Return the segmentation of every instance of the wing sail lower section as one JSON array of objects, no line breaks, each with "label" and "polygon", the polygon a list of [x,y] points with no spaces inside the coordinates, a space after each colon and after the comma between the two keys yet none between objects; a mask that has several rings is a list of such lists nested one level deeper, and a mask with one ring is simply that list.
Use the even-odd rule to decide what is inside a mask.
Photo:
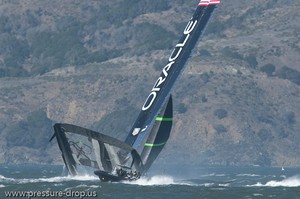
[{"label": "wing sail lower section", "polygon": [[170,95],[169,99],[160,112],[156,118],[152,128],[147,139],[146,143],[144,144],[144,148],[141,154],[141,157],[144,164],[144,170],[147,171],[150,167],[161,151],[164,147],[170,135],[172,124],[173,119],[172,96]]}]

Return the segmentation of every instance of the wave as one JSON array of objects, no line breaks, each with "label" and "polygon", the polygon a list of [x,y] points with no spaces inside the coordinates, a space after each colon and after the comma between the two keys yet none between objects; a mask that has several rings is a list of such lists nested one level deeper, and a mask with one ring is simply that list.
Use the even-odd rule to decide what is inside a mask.
[{"label": "wave", "polygon": [[215,177],[213,176],[219,177],[223,177],[227,175],[228,174],[221,174],[213,173],[209,173],[211,174],[205,174],[200,176],[203,177]]},{"label": "wave", "polygon": [[0,182],[11,182],[15,180],[14,178],[8,178],[2,175],[0,175]]},{"label": "wave", "polygon": [[268,182],[264,184],[263,184],[259,182],[254,185],[251,186],[256,186],[273,187],[299,187],[300,185],[300,175],[295,175],[297,176],[293,176],[280,181],[277,181],[273,180]]},{"label": "wave", "polygon": [[173,177],[164,175],[157,175],[159,176],[154,176],[149,178],[145,177],[143,177],[135,181],[125,181],[122,183],[129,184],[144,186],[153,186],[170,185],[184,185],[193,186],[194,184],[187,182],[175,181]]},{"label": "wave", "polygon": [[[99,186],[95,185],[91,185],[81,184],[76,186],[70,187],[68,187],[63,190],[66,191],[77,189],[79,188],[81,189],[85,189],[83,190],[87,191],[91,189],[94,189],[101,188],[100,184]],[[98,179],[97,179],[98,181],[100,180]]]},{"label": "wave", "polygon": [[0,183],[0,188],[4,188],[6,186],[1,184]]},{"label": "wave", "polygon": [[237,174],[237,176],[242,177],[258,177],[261,175],[255,174],[251,174],[245,173],[247,174]]},{"label": "wave", "polygon": [[223,187],[229,187],[230,185],[230,183],[225,183],[223,184],[218,184],[218,186]]},{"label": "wave", "polygon": [[20,179],[16,178],[8,178],[4,176],[0,175],[0,182],[12,183],[21,184],[31,183],[46,182],[53,182],[57,183],[67,181],[90,181],[99,180],[98,177],[90,175],[86,175],[68,176],[60,176],[52,177],[34,178],[24,178]]}]

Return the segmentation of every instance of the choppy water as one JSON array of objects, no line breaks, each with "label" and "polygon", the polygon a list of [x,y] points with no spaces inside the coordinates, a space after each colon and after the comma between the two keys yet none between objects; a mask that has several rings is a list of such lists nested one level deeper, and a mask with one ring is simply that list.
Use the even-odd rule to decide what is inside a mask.
[{"label": "choppy water", "polygon": [[279,168],[271,168],[249,167],[245,168],[233,167],[212,167],[206,168],[202,167],[184,168],[174,167],[170,171],[168,167],[160,168],[156,168],[146,177],[134,182],[104,183],[99,181],[97,177],[93,175],[82,175],[74,177],[63,175],[63,166],[19,165],[2,165],[0,168],[0,198],[9,198],[7,193],[27,192],[26,197],[33,196],[30,198],[59,198],[56,194],[59,192],[64,195],[60,198],[116,198],[134,199],[161,198],[165,199],[172,198],[180,198],[187,199],[191,198],[200,199],[242,199],[261,198],[300,199],[300,171],[296,168],[287,168],[283,171]]}]

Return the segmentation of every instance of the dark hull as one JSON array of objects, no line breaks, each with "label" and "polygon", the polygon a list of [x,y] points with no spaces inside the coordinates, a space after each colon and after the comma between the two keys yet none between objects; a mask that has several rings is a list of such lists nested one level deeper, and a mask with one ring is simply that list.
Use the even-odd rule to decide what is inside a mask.
[{"label": "dark hull", "polygon": [[128,181],[132,181],[137,180],[141,177],[137,176],[131,176],[127,175],[119,176],[108,173],[104,171],[98,170],[93,172],[99,177],[99,179],[103,182],[113,182]]},{"label": "dark hull", "polygon": [[112,175],[104,171],[98,170],[93,172],[98,176],[101,181],[106,182],[116,182],[124,180],[124,179],[118,176]]}]

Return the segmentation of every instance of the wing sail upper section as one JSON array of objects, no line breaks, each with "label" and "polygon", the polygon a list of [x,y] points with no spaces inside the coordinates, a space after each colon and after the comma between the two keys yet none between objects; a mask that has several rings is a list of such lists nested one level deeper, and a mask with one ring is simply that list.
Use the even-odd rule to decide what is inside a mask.
[{"label": "wing sail upper section", "polygon": [[149,132],[146,128],[152,125],[158,113],[170,94],[173,87],[180,74],[181,74],[184,68],[185,64],[197,42],[203,33],[208,22],[213,12],[217,5],[221,1],[211,0],[209,1],[201,0],[198,5],[196,10],[193,16],[188,23],[183,32],[183,34],[173,51],[168,60],[168,63],[164,66],[161,74],[155,83],[147,98],[137,119],[131,129],[125,141],[129,145],[134,147],[135,149],[138,148]]}]

